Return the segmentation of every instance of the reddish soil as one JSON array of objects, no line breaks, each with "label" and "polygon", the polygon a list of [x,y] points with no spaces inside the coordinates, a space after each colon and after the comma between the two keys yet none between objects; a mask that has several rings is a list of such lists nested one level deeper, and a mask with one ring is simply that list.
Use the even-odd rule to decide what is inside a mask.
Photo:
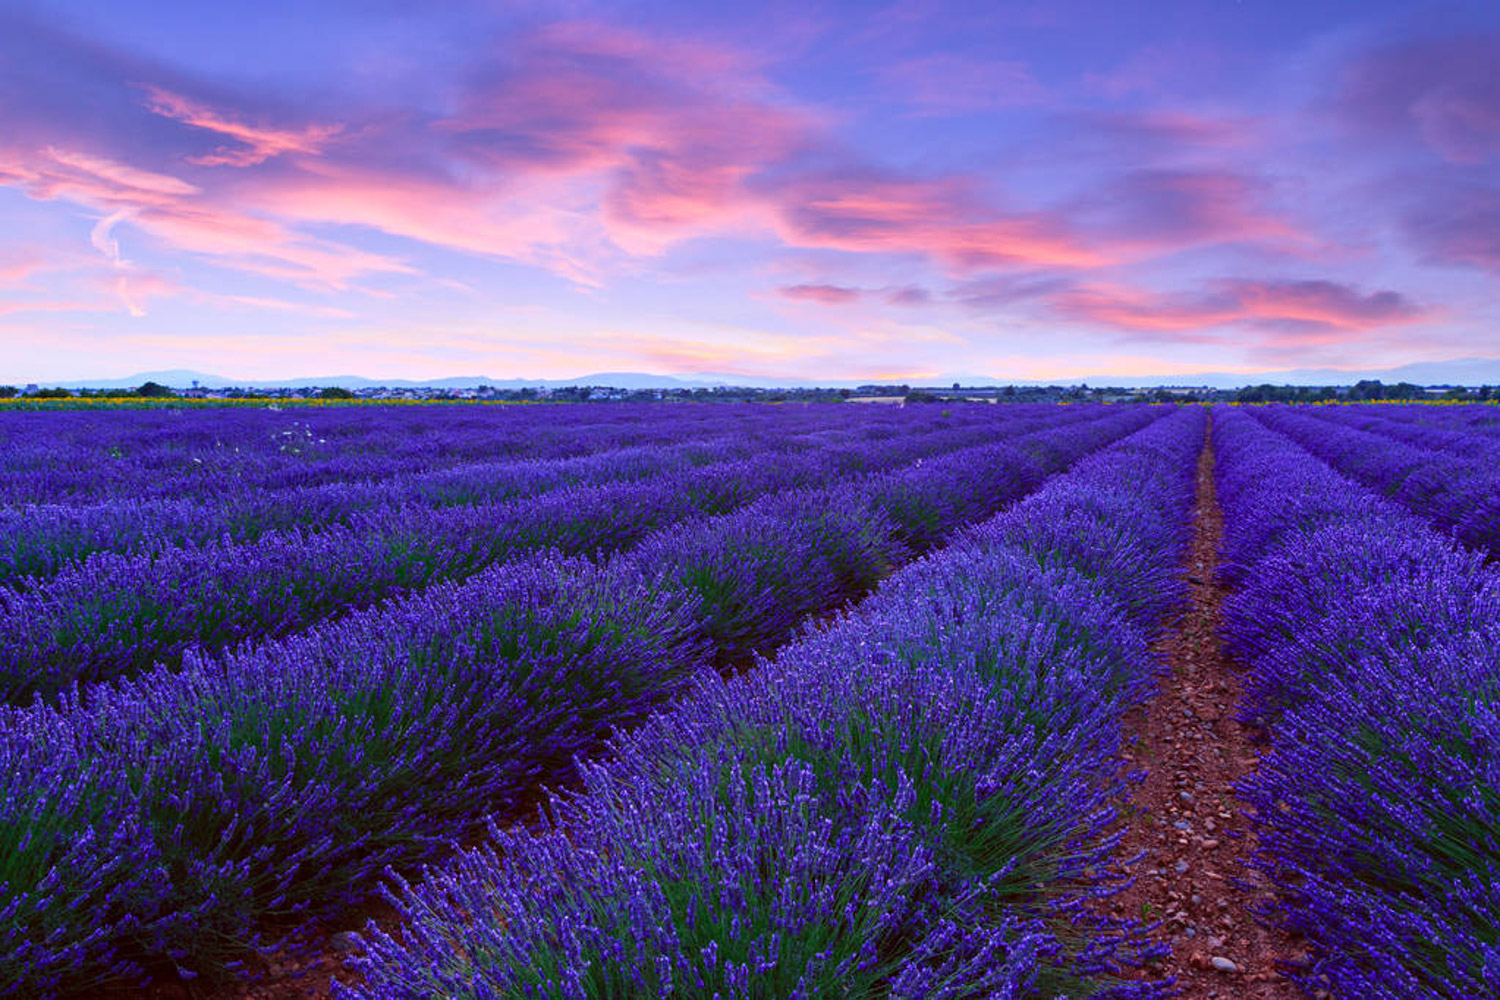
[{"label": "reddish soil", "polygon": [[1243,695],[1241,680],[1223,651],[1219,631],[1224,593],[1215,581],[1222,516],[1216,499],[1211,437],[1199,458],[1194,536],[1184,575],[1190,589],[1190,607],[1159,644],[1170,671],[1162,680],[1158,694],[1126,719],[1124,759],[1147,774],[1132,792],[1121,856],[1144,855],[1135,866],[1136,882],[1111,900],[1116,916],[1162,921],[1155,936],[1172,944],[1172,955],[1149,968],[1150,978],[1174,976],[1181,997],[1293,1000],[1304,995],[1282,972],[1306,957],[1300,944],[1255,916],[1273,899],[1271,889],[1247,865],[1256,840],[1232,789],[1258,765],[1257,732],[1234,719]]}]

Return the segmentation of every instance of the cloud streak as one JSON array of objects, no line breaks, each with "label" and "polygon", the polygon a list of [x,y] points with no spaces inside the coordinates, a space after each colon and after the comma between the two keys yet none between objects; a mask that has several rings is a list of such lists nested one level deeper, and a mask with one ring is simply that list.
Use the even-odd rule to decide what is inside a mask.
[{"label": "cloud streak", "polygon": [[1356,339],[1363,333],[1385,327],[1433,319],[1435,311],[1417,305],[1396,291],[1386,290],[1364,293],[1352,286],[1325,280],[1279,280],[1223,279],[1193,293],[1161,295],[1123,286],[1091,285],[1063,291],[1050,299],[1052,307],[1069,320],[1095,323],[1154,338],[1196,341],[1212,340],[1214,329],[1233,325],[1251,328],[1261,334],[1263,341],[1281,344],[1304,342],[1338,342]]},{"label": "cloud streak", "polygon": [[342,125],[314,125],[295,130],[275,129],[245,124],[205,104],[193,101],[157,86],[145,85],[148,98],[144,105],[154,113],[181,123],[232,139],[236,145],[218,147],[210,153],[188,156],[187,162],[198,165],[243,167],[254,166],[285,153],[318,154],[331,138],[342,132]]}]

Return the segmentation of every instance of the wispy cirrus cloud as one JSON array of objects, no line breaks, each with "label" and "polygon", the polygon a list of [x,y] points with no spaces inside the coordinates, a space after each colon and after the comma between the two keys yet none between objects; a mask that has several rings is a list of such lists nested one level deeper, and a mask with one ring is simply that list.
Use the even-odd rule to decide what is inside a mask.
[{"label": "wispy cirrus cloud", "polygon": [[115,229],[123,222],[176,249],[201,255],[236,269],[309,285],[339,289],[372,274],[412,273],[412,268],[393,258],[330,241],[301,235],[268,218],[256,216],[208,195],[203,188],[170,174],[143,169],[94,153],[48,147],[22,159],[0,151],[0,181],[19,187],[34,199],[68,201],[102,214],[90,237],[98,249],[117,262],[121,259]]},{"label": "wispy cirrus cloud", "polygon": [[210,153],[187,156],[187,162],[203,166],[222,166],[243,167],[254,166],[285,153],[317,154],[328,141],[343,130],[343,125],[311,125],[296,129],[282,129],[248,124],[206,104],[192,100],[148,83],[144,88],[148,96],[145,105],[152,112],[175,121],[231,139],[236,145],[218,147]]},{"label": "wispy cirrus cloud", "polygon": [[20,286],[44,269],[46,262],[46,253],[38,247],[22,247],[0,253],[0,288]]}]

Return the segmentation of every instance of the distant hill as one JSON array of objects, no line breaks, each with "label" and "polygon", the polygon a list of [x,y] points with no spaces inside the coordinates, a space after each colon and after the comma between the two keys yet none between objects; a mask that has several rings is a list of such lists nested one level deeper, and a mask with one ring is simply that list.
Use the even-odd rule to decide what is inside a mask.
[{"label": "distant hill", "polygon": [[[108,389],[133,388],[149,380],[175,388],[189,388],[195,380],[202,388],[299,388],[334,386],[351,389],[377,387],[463,389],[486,385],[504,389],[603,386],[628,389],[675,388],[699,388],[719,386],[855,388],[869,380],[832,379],[828,380],[788,379],[732,373],[694,373],[671,375],[631,372],[602,372],[566,379],[496,378],[478,375],[422,380],[369,378],[352,374],[278,380],[240,380],[191,370],[179,369],[138,373],[124,378],[46,382],[71,388]],[[1422,385],[1467,384],[1500,384],[1500,359],[1469,358],[1435,362],[1421,362],[1388,369],[1296,369],[1249,373],[1211,372],[1166,376],[1140,376],[1105,374],[1054,380],[1015,379],[1000,375],[953,373],[910,382],[914,385],[949,386],[956,382],[964,386],[1078,384],[1137,388],[1165,385],[1211,387],[1225,389],[1267,383],[1281,385],[1349,385],[1367,379],[1391,383],[1404,381]]]}]

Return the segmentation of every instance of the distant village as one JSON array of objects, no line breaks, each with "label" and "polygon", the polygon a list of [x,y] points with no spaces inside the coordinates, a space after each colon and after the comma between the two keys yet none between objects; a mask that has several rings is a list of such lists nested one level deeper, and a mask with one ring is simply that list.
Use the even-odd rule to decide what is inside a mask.
[{"label": "distant village", "polygon": [[1364,380],[1351,385],[1313,387],[1264,384],[1229,390],[1205,386],[1161,386],[1137,388],[1079,385],[917,386],[902,384],[869,384],[851,388],[770,388],[731,386],[631,389],[607,386],[581,386],[505,388],[485,385],[463,388],[373,386],[350,389],[338,386],[240,387],[166,386],[151,382],[132,388],[94,389],[36,385],[0,386],[0,399],[136,398],[218,400],[437,401],[590,403],[609,402],[840,402],[872,404],[1107,402],[1111,403],[1226,402],[1410,401],[1433,400],[1477,402],[1500,398],[1500,387],[1440,385],[1432,386]]}]

